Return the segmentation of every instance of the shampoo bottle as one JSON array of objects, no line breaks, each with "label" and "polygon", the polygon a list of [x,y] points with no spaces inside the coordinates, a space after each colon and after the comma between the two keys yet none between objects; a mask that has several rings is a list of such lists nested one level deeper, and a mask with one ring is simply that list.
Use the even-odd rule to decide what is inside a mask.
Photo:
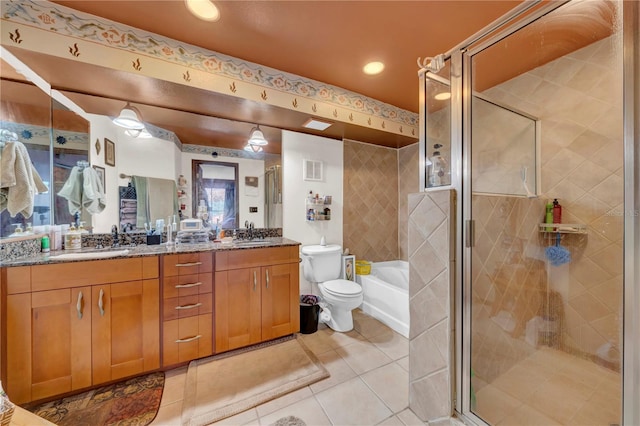
[{"label": "shampoo bottle", "polygon": [[[546,204],[546,206],[545,223],[550,224],[554,222],[553,219],[553,204],[550,202]],[[548,227],[544,229],[549,232],[553,231],[553,227]]]},{"label": "shampoo bottle", "polygon": [[562,223],[562,208],[557,199],[554,199],[553,204],[553,223]]}]

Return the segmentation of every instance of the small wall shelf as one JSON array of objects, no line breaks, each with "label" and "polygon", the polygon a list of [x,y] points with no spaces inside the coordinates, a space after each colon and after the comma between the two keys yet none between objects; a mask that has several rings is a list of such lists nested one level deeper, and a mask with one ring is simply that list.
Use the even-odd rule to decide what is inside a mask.
[{"label": "small wall shelf", "polygon": [[587,225],[583,224],[569,224],[561,223],[563,224],[545,223],[540,223],[539,226],[539,232],[544,233],[549,233],[572,234],[587,234]]},{"label": "small wall shelf", "polygon": [[325,221],[331,219],[331,211],[330,207],[332,199],[331,196],[327,196],[319,198],[306,198],[306,221]]}]

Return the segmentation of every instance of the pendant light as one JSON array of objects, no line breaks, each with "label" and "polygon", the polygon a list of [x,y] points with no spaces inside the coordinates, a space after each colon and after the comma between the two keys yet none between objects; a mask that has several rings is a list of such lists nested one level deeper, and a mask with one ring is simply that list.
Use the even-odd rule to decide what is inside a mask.
[{"label": "pendant light", "polygon": [[263,132],[260,130],[259,125],[251,129],[249,140],[248,138],[248,144],[250,145],[262,147],[268,144],[268,142],[265,138]]},{"label": "pendant light", "polygon": [[114,124],[129,130],[140,130],[144,129],[144,125],[139,117],[139,112],[136,108],[132,106],[127,102],[126,106],[121,110],[120,115],[112,120]]}]

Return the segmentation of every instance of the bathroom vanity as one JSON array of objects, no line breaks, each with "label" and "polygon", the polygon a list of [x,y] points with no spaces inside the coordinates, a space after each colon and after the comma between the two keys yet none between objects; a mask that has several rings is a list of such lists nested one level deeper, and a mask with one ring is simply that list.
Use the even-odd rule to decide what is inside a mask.
[{"label": "bathroom vanity", "polygon": [[272,238],[265,247],[213,243],[169,249],[163,246],[142,246],[117,259],[54,262],[44,255],[11,262],[0,270],[2,346],[2,383],[13,402],[20,404],[52,397],[161,369],[174,367],[195,359],[291,334],[299,330],[299,243],[283,238]]}]

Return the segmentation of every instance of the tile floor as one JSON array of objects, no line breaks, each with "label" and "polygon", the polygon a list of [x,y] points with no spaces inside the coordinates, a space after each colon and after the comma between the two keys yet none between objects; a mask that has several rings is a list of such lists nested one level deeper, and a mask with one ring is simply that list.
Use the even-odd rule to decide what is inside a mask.
[{"label": "tile floor", "polygon": [[[331,377],[216,423],[222,425],[270,425],[280,418],[292,415],[301,418],[308,425],[424,425],[408,407],[408,340],[360,310],[354,310],[354,330],[348,333],[338,333],[321,325],[317,333],[301,336],[308,348],[316,354],[330,373]],[[180,425],[183,394],[187,368],[183,367],[167,372],[164,392],[159,412],[151,426],[170,425]]]},{"label": "tile floor", "polygon": [[476,414],[492,425],[546,425],[579,425],[583,426],[620,424],[621,404],[621,378],[620,374],[587,360],[547,347],[542,347],[528,357],[516,364],[489,384],[474,382],[478,389]]}]

